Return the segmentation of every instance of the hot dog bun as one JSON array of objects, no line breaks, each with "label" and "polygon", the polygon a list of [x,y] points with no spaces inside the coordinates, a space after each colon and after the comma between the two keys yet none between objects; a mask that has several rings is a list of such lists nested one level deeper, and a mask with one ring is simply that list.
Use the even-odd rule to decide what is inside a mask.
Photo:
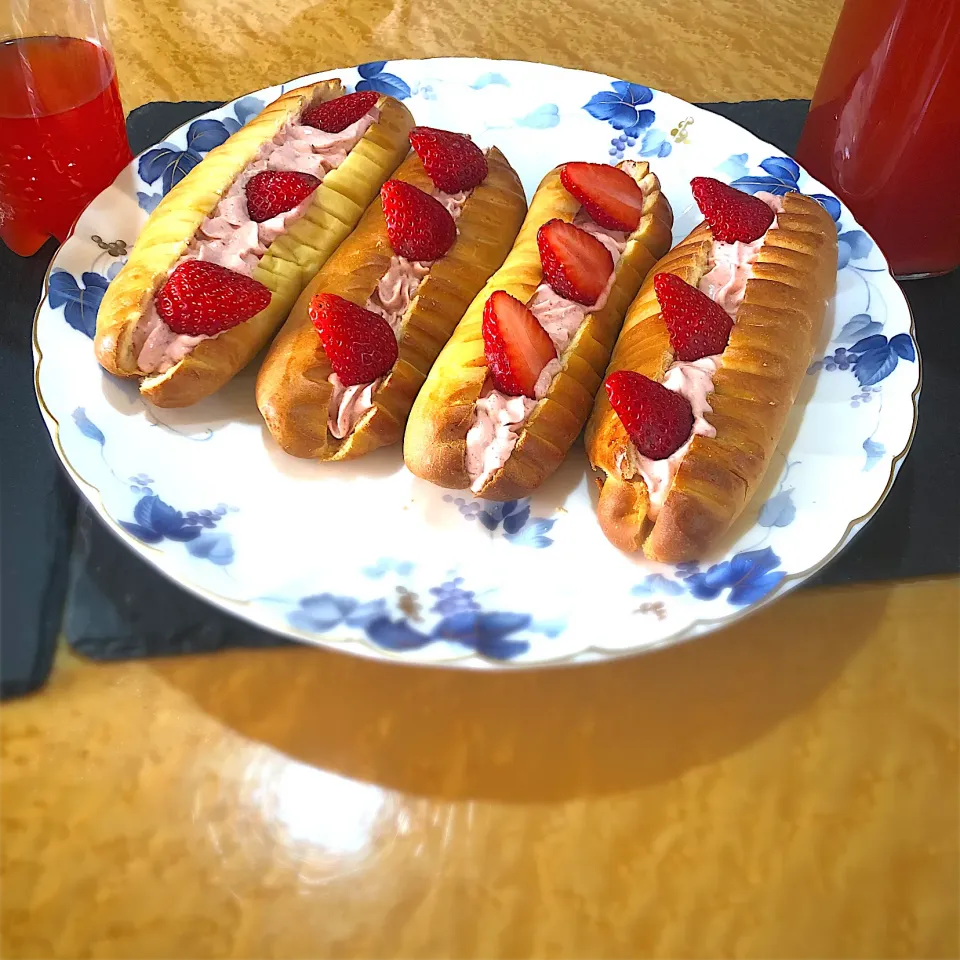
[{"label": "hot dog bun", "polygon": [[273,241],[253,271],[253,277],[273,293],[269,305],[253,317],[215,337],[201,341],[188,355],[164,372],[149,376],[138,368],[133,334],[154,296],[186,251],[198,229],[233,183],[266,144],[310,104],[343,95],[342,84],[334,78],[287,92],[216,148],[165,196],[142,229],[125,267],[111,283],[98,311],[95,350],[100,364],[114,375],[142,379],[140,391],[158,406],[187,406],[220,388],[251,360],[285,318],[303,287],[348,234],[408,149],[407,136],[414,120],[405,106],[391,97],[381,97],[377,105],[379,116],[336,169],[328,171],[305,214]]},{"label": "hot dog bun", "polygon": [[[403,320],[398,339],[399,357],[393,369],[373,395],[373,406],[341,440],[328,431],[328,411],[333,388],[328,379],[332,369],[308,314],[310,300],[319,292],[335,294],[363,307],[393,258],[380,198],[371,205],[356,229],[303,292],[264,361],[257,379],[257,403],[271,432],[284,451],[298,457],[338,460],[351,459],[401,439],[410,409],[436,357],[478,290],[506,256],[527,209],[520,179],[497,148],[487,151],[488,177],[468,196],[457,220],[458,236],[449,251],[431,266]],[[412,152],[393,176],[429,193],[433,186],[419,158]]]},{"label": "hot dog bun", "polygon": [[[514,450],[503,465],[486,480],[476,496],[498,501],[526,496],[559,466],[587,419],[627,307],[650,268],[671,242],[672,211],[646,161],[622,164],[644,191],[644,204],[640,223],[630,236],[618,262],[612,288],[601,310],[588,314],[561,357],[561,370],[522,428]],[[537,190],[517,239],[505,262],[476,297],[439,358],[418,397],[410,417],[404,442],[406,466],[416,475],[443,487],[465,489],[472,485],[467,466],[467,432],[488,374],[481,328],[485,303],[492,293],[501,289],[525,304],[543,279],[537,236],[541,225],[554,218],[572,222],[581,205],[561,184],[559,167],[547,173]]]},{"label": "hot dog bun", "polygon": [[[783,197],[783,211],[777,215],[777,226],[767,232],[758,256],[708,400],[713,411],[705,417],[716,430],[716,437],[694,437],[654,522],[648,516],[649,496],[644,479],[623,477],[622,465],[628,457],[630,441],[604,390],[599,391],[585,437],[590,464],[605,474],[598,506],[598,520],[611,543],[628,552],[642,549],[649,559],[673,563],[702,558],[740,514],[763,478],[809,364],[836,281],[837,235],[832,218],[815,199],[792,192]],[[606,374],[626,368],[660,382],[675,357],[652,284],[656,273],[669,272],[696,286],[705,272],[713,237],[704,221],[656,265],[629,310]]]}]

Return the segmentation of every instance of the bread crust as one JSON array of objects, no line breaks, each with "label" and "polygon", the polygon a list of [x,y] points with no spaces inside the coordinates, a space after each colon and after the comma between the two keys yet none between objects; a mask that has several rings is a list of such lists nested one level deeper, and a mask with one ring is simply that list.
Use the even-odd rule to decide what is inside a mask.
[{"label": "bread crust", "polygon": [[[356,229],[302,293],[264,361],[257,379],[257,404],[274,438],[286,452],[299,457],[336,461],[357,458],[377,448],[400,441],[412,404],[439,353],[476,293],[508,253],[527,208],[520,180],[501,152],[494,147],[487,152],[488,176],[468,197],[457,220],[458,237],[448,252],[431,266],[403,320],[398,341],[399,356],[396,364],[373,395],[373,406],[346,437],[338,439],[328,432],[328,408],[333,389],[328,379],[332,369],[308,314],[309,302],[318,292],[334,293],[363,307],[390,265],[393,254],[379,197],[369,208]],[[412,152],[393,176],[428,192],[434,187],[419,158]]]},{"label": "bread crust", "polygon": [[303,287],[350,232],[381,186],[406,155],[413,118],[405,106],[391,97],[381,97],[377,104],[380,114],[340,166],[326,175],[304,215],[270,245],[251,275],[271,291],[271,301],[262,312],[214,338],[201,341],[186,357],[163,373],[150,376],[139,370],[133,344],[134,330],[157,292],[185,251],[204,220],[262,147],[309,103],[333,99],[344,93],[339,79],[322,81],[285,93],[213,151],[162,199],[142,230],[124,268],[111,283],[98,311],[95,353],[102,366],[114,375],[141,379],[140,392],[158,406],[177,407],[191,404],[218,390],[255,356],[286,316]]},{"label": "bread crust", "polygon": [[[630,442],[604,391],[599,391],[585,437],[588,457],[594,468],[605,472],[598,508],[600,525],[611,542],[627,552],[642,549],[649,559],[673,563],[702,558],[741,513],[764,476],[808,367],[836,281],[837,233],[831,217],[816,200],[795,192],[783,196],[783,210],[761,246],[716,377],[706,420],[717,430],[714,438],[695,436],[654,522],[648,518],[649,498],[644,480],[623,478],[620,465],[629,454]],[[659,382],[675,358],[652,284],[655,273],[669,272],[696,286],[706,269],[713,235],[704,221],[655,266],[629,311],[606,374],[628,368]]]}]

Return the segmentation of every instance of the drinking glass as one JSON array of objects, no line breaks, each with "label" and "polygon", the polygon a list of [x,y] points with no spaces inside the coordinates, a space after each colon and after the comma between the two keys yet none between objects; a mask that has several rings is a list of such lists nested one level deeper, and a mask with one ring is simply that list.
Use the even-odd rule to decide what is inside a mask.
[{"label": "drinking glass", "polygon": [[879,244],[898,278],[913,278],[950,272],[960,261],[960,0],[846,0],[820,77],[797,151],[797,160],[839,195]]},{"label": "drinking glass", "polygon": [[131,158],[113,58],[111,54],[102,0],[0,0],[0,237],[12,251],[24,256],[33,255],[51,235],[62,242],[84,207],[113,180]]}]

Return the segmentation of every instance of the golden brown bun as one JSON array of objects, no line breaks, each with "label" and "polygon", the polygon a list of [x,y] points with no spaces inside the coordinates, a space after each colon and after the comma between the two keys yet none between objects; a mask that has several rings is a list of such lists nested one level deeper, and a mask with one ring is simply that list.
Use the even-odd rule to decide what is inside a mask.
[{"label": "golden brown bun", "polygon": [[141,231],[127,264],[109,286],[98,312],[95,351],[101,366],[118,376],[143,378],[140,391],[158,406],[172,407],[190,405],[220,388],[253,358],[287,315],[301,290],[350,231],[408,149],[407,137],[414,120],[405,106],[392,98],[382,96],[378,104],[380,116],[337,169],[328,172],[304,215],[271,244],[251,275],[273,292],[269,305],[257,315],[214,338],[202,341],[189,355],[162,374],[148,375],[138,369],[133,340],[135,328],[157,292],[205,219],[258,151],[310,102],[334,99],[344,92],[339,80],[334,78],[285,93],[213,151],[164,197]]},{"label": "golden brown bun", "polygon": [[[257,379],[257,403],[273,436],[285,451],[295,456],[331,460],[351,459],[401,439],[410,409],[435,359],[478,290],[507,255],[527,207],[519,178],[498,149],[487,151],[488,176],[467,198],[457,221],[458,237],[446,255],[434,263],[419,288],[400,329],[398,362],[372,397],[374,404],[345,438],[337,440],[327,429],[329,403],[333,388],[327,379],[333,371],[308,314],[310,299],[319,292],[336,294],[363,307],[393,259],[380,199],[373,202],[353,234],[305,289],[267,355]],[[412,152],[394,176],[429,193],[433,186],[419,158]]]},{"label": "golden brown bun", "polygon": [[[507,500],[527,495],[559,466],[586,421],[626,309],[650,268],[671,242],[672,212],[646,162],[624,165],[646,193],[643,214],[616,267],[616,278],[602,310],[588,315],[561,358],[562,367],[545,396],[535,407],[505,465],[490,476],[477,495],[488,499]],[[467,489],[472,484],[466,468],[466,435],[488,373],[481,329],[485,302],[494,291],[502,290],[526,303],[543,280],[537,238],[540,227],[553,217],[572,222],[581,205],[562,185],[558,167],[546,175],[537,190],[517,239],[506,261],[476,297],[436,363],[412,410],[404,442],[406,466],[416,475],[446,488]]]},{"label": "golden brown bun", "polygon": [[[641,548],[650,559],[674,563],[703,557],[740,514],[763,477],[810,362],[836,278],[837,242],[835,223],[818,202],[794,192],[783,197],[784,209],[760,250],[710,395],[713,412],[705,417],[716,430],[716,438],[695,436],[654,523],[648,519],[648,493],[643,479],[623,479],[618,463],[629,453],[630,441],[605,392],[600,390],[586,433],[586,450],[592,466],[605,472],[597,515],[606,536],[617,546],[630,552]],[[705,271],[713,235],[704,221],[658,263],[629,310],[607,373],[628,368],[659,382],[675,358],[652,284],[655,273],[669,272],[696,286]]]}]

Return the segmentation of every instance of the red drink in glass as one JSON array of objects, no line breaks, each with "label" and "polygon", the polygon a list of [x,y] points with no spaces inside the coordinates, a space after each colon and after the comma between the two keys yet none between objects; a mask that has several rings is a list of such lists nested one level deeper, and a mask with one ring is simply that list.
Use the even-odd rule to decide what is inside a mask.
[{"label": "red drink in glass", "polygon": [[898,277],[922,276],[948,272],[960,263],[960,0],[847,0],[841,13],[797,151],[797,159],[811,174],[834,190],[877,241]]},{"label": "red drink in glass", "polygon": [[62,242],[84,207],[113,180],[132,157],[127,140],[123,113],[112,56],[103,47],[89,40],[55,36],[36,36],[11,39],[0,43],[0,238],[15,252],[25,256],[36,252],[51,234]]}]

